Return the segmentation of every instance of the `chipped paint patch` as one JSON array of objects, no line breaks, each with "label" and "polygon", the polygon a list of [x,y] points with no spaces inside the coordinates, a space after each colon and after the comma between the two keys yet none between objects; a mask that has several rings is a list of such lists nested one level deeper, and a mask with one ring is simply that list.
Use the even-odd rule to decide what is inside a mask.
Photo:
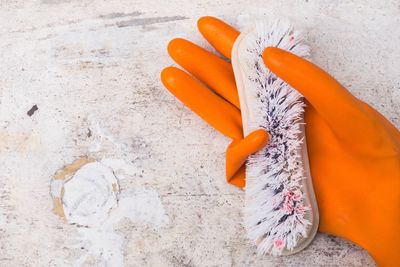
[{"label": "chipped paint patch", "polygon": [[64,192],[64,182],[69,179],[70,179],[73,174],[80,168],[84,165],[90,162],[93,162],[94,160],[87,157],[83,157],[76,160],[70,164],[65,166],[56,172],[53,178],[50,183],[50,193],[53,199],[53,212],[59,216],[65,219],[64,207],[63,209],[62,199]]},{"label": "chipped paint patch", "polygon": [[41,143],[41,138],[37,134],[33,133],[20,133],[0,132],[0,150],[4,151],[6,150],[21,153],[27,153],[32,151],[36,151],[40,147]]},{"label": "chipped paint patch", "polygon": [[84,165],[90,162],[92,162],[95,160],[88,157],[82,157],[69,164],[65,166],[61,169],[56,172],[54,176],[54,179],[59,180],[63,180],[65,179],[74,173],[80,168]]}]

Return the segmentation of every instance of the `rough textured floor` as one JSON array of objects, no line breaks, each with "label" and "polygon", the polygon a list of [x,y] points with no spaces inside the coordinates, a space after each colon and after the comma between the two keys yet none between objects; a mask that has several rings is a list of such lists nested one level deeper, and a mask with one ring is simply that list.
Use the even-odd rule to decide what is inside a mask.
[{"label": "rough textured floor", "polygon": [[[339,238],[318,234],[312,245],[299,254],[283,258],[258,257],[247,241],[241,224],[243,192],[224,183],[224,152],[229,140],[212,129],[170,95],[160,84],[159,73],[163,67],[173,64],[166,52],[167,42],[173,37],[185,37],[207,46],[196,30],[196,19],[202,15],[215,15],[235,24],[240,13],[264,10],[267,15],[288,17],[308,32],[308,39],[313,51],[312,60],[331,73],[360,98],[372,105],[400,127],[400,52],[400,6],[398,1],[287,1],[267,0],[145,1],[97,1],[47,0],[37,1],[3,0],[0,4],[0,234],[0,266],[69,266],[78,262],[82,255],[87,255],[83,265],[101,265],[104,261],[104,251],[101,247],[93,254],[94,241],[76,246],[80,227],[70,225],[53,213],[49,186],[55,172],[83,156],[117,162],[124,179],[120,180],[121,194],[132,194],[144,203],[150,203],[147,211],[136,211],[139,219],[123,219],[114,226],[115,233],[122,241],[120,250],[125,266],[374,266],[373,261],[363,249]],[[166,218],[152,222],[159,215]],[[39,110],[31,109],[35,104]]]}]

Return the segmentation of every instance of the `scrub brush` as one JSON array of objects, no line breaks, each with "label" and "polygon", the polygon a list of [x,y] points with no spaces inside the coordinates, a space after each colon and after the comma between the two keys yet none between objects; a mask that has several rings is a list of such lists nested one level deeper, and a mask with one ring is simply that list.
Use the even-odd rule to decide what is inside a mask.
[{"label": "scrub brush", "polygon": [[262,56],[264,49],[269,46],[278,47],[302,57],[309,57],[309,47],[304,44],[300,33],[293,30],[290,24],[286,21],[278,20],[270,23],[262,21],[256,23],[254,27],[242,33],[235,42],[232,53],[232,63],[239,95],[243,122],[244,134],[247,135],[256,129],[263,128],[271,135],[268,145],[248,158],[246,176],[244,223],[248,236],[257,246],[259,254],[286,255],[295,253],[305,248],[313,239],[317,231],[319,220],[318,210],[313,189],[308,160],[303,117],[305,104],[302,95],[292,88],[269,70],[265,66]]}]

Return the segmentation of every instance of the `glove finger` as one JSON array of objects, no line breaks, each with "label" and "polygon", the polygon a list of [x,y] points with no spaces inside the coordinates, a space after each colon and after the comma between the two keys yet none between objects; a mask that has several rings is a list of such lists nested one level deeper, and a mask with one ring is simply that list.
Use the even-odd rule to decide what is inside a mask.
[{"label": "glove finger", "polygon": [[246,182],[245,175],[246,177],[245,168],[245,164],[243,164],[236,173],[234,173],[232,177],[227,178],[227,182],[239,188],[244,188],[246,184]]},{"label": "glove finger", "polygon": [[235,29],[221,20],[217,18],[209,16],[204,16],[206,17],[201,17],[198,21],[198,28],[200,32],[203,36],[216,50],[227,58],[231,60],[231,54],[234,42],[240,33]]},{"label": "glove finger", "polygon": [[232,179],[245,162],[248,156],[256,152],[262,148],[268,143],[269,137],[268,133],[262,129],[254,131],[247,136],[243,139],[239,140],[234,140],[228,147],[226,153],[226,175],[228,182]]},{"label": "glove finger", "polygon": [[240,107],[238,93],[236,87],[232,66],[227,62],[212,53],[211,53],[191,42],[183,39],[173,39],[168,45],[168,52],[171,58],[196,78],[204,83],[212,89],[218,94],[238,108]]},{"label": "glove finger", "polygon": [[185,72],[175,67],[166,67],[161,73],[161,80],[164,85],[170,92],[204,120],[223,134],[233,139],[239,139],[243,138],[242,129],[242,121],[240,111],[234,106],[222,98],[216,95],[208,89],[208,88]]},{"label": "glove finger", "polygon": [[[360,107],[360,101],[331,76],[315,65],[310,62],[291,53],[278,48],[268,47],[263,54],[263,58],[266,65],[269,69],[303,95],[317,111],[339,138],[353,142],[355,136],[360,136],[359,132],[361,128],[366,133],[373,133],[375,128],[367,113]],[[364,141],[370,141],[368,136]]]}]

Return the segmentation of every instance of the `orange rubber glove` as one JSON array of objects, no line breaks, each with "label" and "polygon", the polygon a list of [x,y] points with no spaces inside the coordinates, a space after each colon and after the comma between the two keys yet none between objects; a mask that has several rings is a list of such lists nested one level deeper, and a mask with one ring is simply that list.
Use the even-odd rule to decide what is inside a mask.
[{"label": "orange rubber glove", "polygon": [[[166,88],[188,107],[221,133],[233,139],[226,152],[226,177],[228,182],[241,188],[245,187],[245,168],[244,163],[248,156],[266,145],[268,140],[268,134],[262,129],[254,131],[243,139],[243,131],[239,100],[232,67],[230,63],[198,46],[184,39],[174,39],[169,43],[168,48],[169,55],[181,66],[187,71],[194,76],[194,78],[185,72],[175,67],[166,67],[161,74],[161,80]],[[209,23],[202,24],[208,18],[199,21],[199,28],[208,42],[216,46],[221,53],[229,58],[233,43],[239,34],[236,30],[221,21],[212,19],[216,32],[223,31],[221,35],[214,35],[214,30],[209,28]]]},{"label": "orange rubber glove", "polygon": [[368,251],[380,266],[399,266],[400,260],[400,133],[384,116],[368,105],[355,97],[339,83],[324,71],[311,63],[288,52],[275,48],[267,48],[263,55],[264,61],[268,68],[302,94],[308,101],[305,113],[307,146],[312,177],[320,214],[320,231],[342,237],[357,243]]},{"label": "orange rubber glove", "polygon": [[[342,237],[356,243],[367,250],[380,266],[399,266],[400,259],[400,132],[381,114],[365,103],[356,98],[333,78],[324,71],[311,63],[288,52],[275,48],[267,48],[264,53],[264,61],[269,69],[305,96],[307,103],[305,114],[307,145],[312,177],[320,214],[319,231]],[[204,17],[199,20],[199,29],[209,42],[222,54],[229,58],[234,41],[238,34],[235,30],[216,18]],[[209,70],[215,70],[215,66],[204,65],[195,60],[196,51],[190,50],[184,45],[188,41],[177,40],[170,42],[169,51],[173,58],[186,69],[198,71],[205,67],[204,73]],[[181,91],[205,87],[196,83],[186,74],[176,69],[168,68],[162,72],[162,81],[175,94],[179,87]],[[211,103],[195,94],[185,93],[186,98],[176,95],[190,107],[195,106],[194,110],[204,118],[199,110],[209,110],[207,114],[212,117],[217,101]],[[227,158],[232,157],[239,162],[255,151],[256,146],[247,146],[246,141],[234,141],[227,152]],[[235,128],[233,124],[238,123],[240,115],[236,115],[236,120],[229,117],[229,123],[223,121],[223,115],[214,119],[205,118],[212,125],[223,132]],[[216,85],[221,78],[223,71],[214,73],[213,78]],[[184,64],[176,59],[176,53],[189,60]],[[229,116],[224,101],[219,108],[224,111],[224,116]],[[242,149],[235,150],[235,143]]]}]

